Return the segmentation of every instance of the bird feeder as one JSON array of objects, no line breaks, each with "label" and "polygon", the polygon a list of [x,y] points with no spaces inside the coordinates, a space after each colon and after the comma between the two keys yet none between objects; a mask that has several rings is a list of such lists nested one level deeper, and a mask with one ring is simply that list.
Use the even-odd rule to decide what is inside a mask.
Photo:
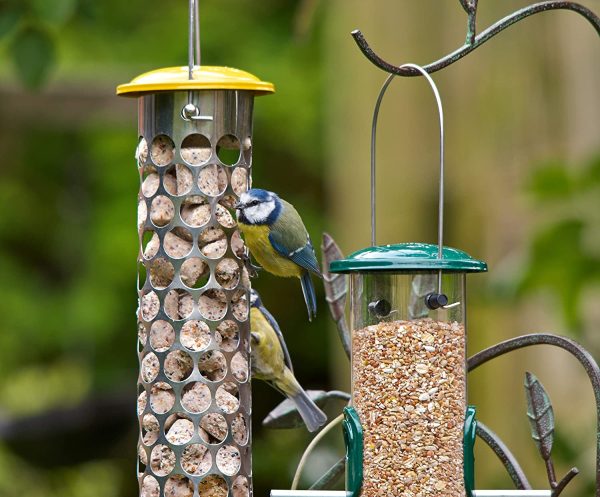
[{"label": "bird feeder", "polygon": [[[249,379],[249,280],[245,260],[245,248],[236,227],[233,205],[251,183],[253,102],[255,96],[273,93],[274,86],[244,71],[223,67],[200,66],[191,58],[189,67],[174,67],[148,72],[117,88],[117,95],[138,98],[139,138],[136,154],[141,186],[138,198],[139,268],[138,350],[140,366],[138,385],[139,453],[139,495],[146,497],[191,497],[201,495],[246,497],[251,495],[251,393]],[[194,12],[191,8],[191,27]]]},{"label": "bird feeder", "polygon": [[[331,271],[350,274],[352,349],[352,406],[359,418],[347,415],[346,423],[359,423],[363,439],[351,443],[348,470],[362,476],[362,496],[367,497],[380,495],[381,489],[387,495],[409,492],[430,496],[465,495],[465,477],[472,480],[472,442],[469,438],[473,414],[467,404],[466,383],[466,301],[465,282],[467,273],[486,271],[486,265],[459,250],[444,247],[441,259],[436,245],[408,243],[404,244],[369,247],[331,264]],[[363,445],[362,453],[357,453],[359,443]]]},{"label": "bird feeder", "polygon": [[438,91],[429,75],[421,67],[410,64],[428,79],[437,99],[440,121],[440,195],[438,245],[411,243],[378,246],[375,242],[375,147],[376,125],[381,101],[393,75],[386,80],[378,98],[373,119],[371,168],[372,182],[372,245],[344,259],[331,262],[330,272],[350,274],[352,405],[345,410],[344,432],[347,444],[347,492],[365,497],[385,495],[418,495],[429,497],[473,495],[473,444],[475,435],[474,408],[467,406],[466,375],[466,273],[487,271],[486,263],[474,259],[462,251],[443,246],[443,113]]}]

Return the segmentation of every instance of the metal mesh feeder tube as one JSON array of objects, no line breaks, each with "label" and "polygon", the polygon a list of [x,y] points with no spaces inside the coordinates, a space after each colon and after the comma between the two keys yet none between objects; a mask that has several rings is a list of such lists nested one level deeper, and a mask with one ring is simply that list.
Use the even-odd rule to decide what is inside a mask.
[{"label": "metal mesh feeder tube", "polygon": [[145,497],[248,497],[252,494],[251,475],[251,400],[249,358],[249,279],[245,261],[246,250],[237,228],[233,207],[240,195],[250,187],[252,156],[252,119],[254,95],[273,92],[273,86],[239,70],[216,67],[195,67],[190,80],[187,66],[151,71],[116,89],[119,95],[138,97],[139,141],[135,152],[141,182],[138,200],[139,266],[138,351],[140,367],[137,411],[140,429],[138,470],[140,495]]},{"label": "metal mesh feeder tube", "polygon": [[[486,265],[461,251],[445,247],[439,260],[437,245],[408,243],[404,244],[369,247],[331,265],[332,272],[348,273],[350,277],[351,311],[352,408],[356,411],[362,430],[362,454],[358,454],[362,473],[361,495],[365,497],[408,493],[425,497],[464,496],[466,492],[465,483],[469,473],[465,447],[465,425],[468,415],[466,383],[466,272],[486,271]],[[348,488],[354,495],[356,488]]]}]

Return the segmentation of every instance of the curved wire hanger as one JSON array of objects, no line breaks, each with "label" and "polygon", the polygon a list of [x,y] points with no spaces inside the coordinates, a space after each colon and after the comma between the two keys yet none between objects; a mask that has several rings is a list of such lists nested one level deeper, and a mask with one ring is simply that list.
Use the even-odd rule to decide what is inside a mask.
[{"label": "curved wire hanger", "polygon": [[[438,259],[443,259],[444,197],[444,119],[443,108],[440,95],[437,87],[434,81],[424,68],[414,63],[407,63],[399,67],[402,69],[410,69],[416,71],[425,77],[434,94],[437,106],[439,119],[439,137],[440,141],[439,154],[439,192],[438,215]],[[397,75],[392,73],[387,78],[383,84],[378,96],[374,110],[371,133],[371,245],[376,246],[376,141],[377,125],[380,108],[383,98],[391,82]],[[436,299],[444,299],[430,308],[446,307],[447,302],[447,298],[442,292],[442,270],[438,272],[438,294],[430,294]]]},{"label": "curved wire hanger", "polygon": [[[403,69],[409,69],[414,70],[423,75],[428,82],[435,96],[439,116],[440,144],[439,167],[439,193],[438,216],[438,258],[441,259],[443,254],[443,234],[444,212],[444,117],[441,99],[437,86],[431,77],[424,68],[416,64],[410,63],[399,66]],[[374,110],[371,133],[371,245],[376,246],[376,141],[377,125],[380,108],[383,98],[391,82],[396,75],[392,73],[387,78],[383,84],[379,93]]]}]

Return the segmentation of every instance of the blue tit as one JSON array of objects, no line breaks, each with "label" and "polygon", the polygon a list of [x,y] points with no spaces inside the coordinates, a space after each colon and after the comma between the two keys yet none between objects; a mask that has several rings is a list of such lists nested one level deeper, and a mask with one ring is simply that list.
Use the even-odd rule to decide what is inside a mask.
[{"label": "blue tit", "polygon": [[259,295],[255,290],[251,290],[250,325],[251,329],[251,368],[253,377],[267,382],[294,403],[308,430],[313,433],[327,422],[327,416],[311,399],[298,382],[294,375],[289,354],[279,326],[274,318],[263,305]]},{"label": "blue tit", "polygon": [[276,276],[300,278],[305,302],[308,310],[309,322],[316,314],[316,299],[315,290],[310,276],[310,272],[322,277],[310,238],[299,214],[291,204],[278,197],[275,193],[260,189],[251,189],[241,195],[240,200],[236,205],[236,211],[238,223],[250,252],[263,268]]}]

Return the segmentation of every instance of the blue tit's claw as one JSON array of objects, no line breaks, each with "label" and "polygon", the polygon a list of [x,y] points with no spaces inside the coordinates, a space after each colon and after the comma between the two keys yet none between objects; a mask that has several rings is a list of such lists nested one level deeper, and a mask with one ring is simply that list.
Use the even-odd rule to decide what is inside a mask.
[{"label": "blue tit's claw", "polygon": [[258,272],[264,269],[260,266],[253,264],[251,258],[249,254],[243,254],[242,256],[242,260],[247,270],[250,277],[254,278],[258,276]]}]

